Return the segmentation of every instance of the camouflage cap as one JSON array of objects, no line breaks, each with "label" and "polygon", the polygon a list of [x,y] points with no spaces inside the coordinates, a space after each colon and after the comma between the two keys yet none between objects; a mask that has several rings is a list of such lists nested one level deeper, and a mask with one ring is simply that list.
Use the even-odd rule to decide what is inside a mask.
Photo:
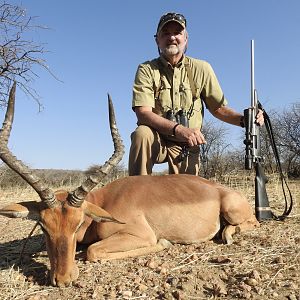
[{"label": "camouflage cap", "polygon": [[169,12],[165,14],[160,18],[159,24],[158,22],[157,33],[156,31],[157,35],[161,30],[167,23],[172,21],[176,22],[181,25],[185,30],[186,26],[186,21],[185,17],[181,14],[172,12]]}]

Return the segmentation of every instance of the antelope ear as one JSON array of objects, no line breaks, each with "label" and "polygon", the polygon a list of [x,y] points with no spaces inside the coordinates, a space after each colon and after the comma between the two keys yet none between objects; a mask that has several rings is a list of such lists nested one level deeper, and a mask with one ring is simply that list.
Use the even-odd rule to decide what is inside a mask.
[{"label": "antelope ear", "polygon": [[121,224],[126,224],[122,222],[121,222],[116,219],[109,213],[105,210],[89,202],[85,201],[84,201],[82,205],[82,207],[84,211],[84,213],[95,221],[98,222],[104,221],[108,221]]},{"label": "antelope ear", "polygon": [[0,215],[2,215],[11,218],[28,218],[33,220],[37,220],[40,219],[40,212],[41,206],[39,202],[33,201],[27,201],[29,202],[16,203],[10,204],[0,210]]}]

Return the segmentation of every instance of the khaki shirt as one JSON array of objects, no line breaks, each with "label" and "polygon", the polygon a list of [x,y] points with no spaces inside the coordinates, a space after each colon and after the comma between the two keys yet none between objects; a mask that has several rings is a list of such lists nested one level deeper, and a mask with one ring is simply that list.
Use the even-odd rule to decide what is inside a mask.
[{"label": "khaki shirt", "polygon": [[[149,106],[153,108],[153,112],[165,117],[168,110],[172,109],[176,112],[183,109],[188,113],[189,125],[190,128],[201,128],[202,124],[203,109],[201,99],[204,101],[205,105],[210,111],[214,111],[220,107],[227,105],[227,103],[216,76],[210,64],[204,61],[185,56],[174,68],[162,57],[140,64],[136,73],[133,89],[133,94],[132,107],[143,106]],[[196,94],[194,99],[185,64],[189,64],[195,87]],[[159,94],[157,98],[155,97],[157,88],[159,88]]]}]

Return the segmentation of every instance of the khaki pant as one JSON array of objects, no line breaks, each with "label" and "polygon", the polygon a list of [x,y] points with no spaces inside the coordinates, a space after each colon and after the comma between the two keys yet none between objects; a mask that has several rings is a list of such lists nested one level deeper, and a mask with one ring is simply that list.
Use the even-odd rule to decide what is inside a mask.
[{"label": "khaki pant", "polygon": [[165,139],[154,130],[149,127],[144,125],[139,125],[131,135],[131,146],[129,156],[129,175],[147,175],[152,174],[153,165],[168,162],[169,170],[169,174],[177,174],[182,173],[198,175],[199,169],[199,146],[188,148],[189,155],[182,160],[180,158],[182,151],[182,146],[179,145],[172,141]]}]

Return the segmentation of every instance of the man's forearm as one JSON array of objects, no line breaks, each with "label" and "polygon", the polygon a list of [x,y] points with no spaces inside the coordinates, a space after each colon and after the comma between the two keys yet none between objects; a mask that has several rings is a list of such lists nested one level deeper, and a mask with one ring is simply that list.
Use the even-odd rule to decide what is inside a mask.
[{"label": "man's forearm", "polygon": [[[227,123],[232,124],[238,126],[244,126],[243,115],[226,106],[223,106],[211,113],[215,116],[215,117]],[[262,110],[258,110],[258,112],[256,116],[256,123],[261,126],[264,124],[264,119],[263,112]]]},{"label": "man's forearm", "polygon": [[146,125],[158,131],[159,133],[167,135],[172,135],[173,133],[173,128],[177,124],[160,116],[148,110],[136,110],[136,113],[138,120],[139,125]]},{"label": "man's forearm", "polygon": [[211,113],[220,120],[233,125],[240,126],[241,126],[241,119],[242,115],[241,114],[226,106],[223,106]]},{"label": "man's forearm", "polygon": [[179,141],[188,144],[190,147],[206,143],[205,139],[199,128],[188,128],[182,125],[180,125],[174,122],[164,118],[152,112],[152,108],[148,107],[137,107],[135,110],[138,120],[139,125],[146,125],[154,129],[161,134],[170,135],[174,135]]}]

